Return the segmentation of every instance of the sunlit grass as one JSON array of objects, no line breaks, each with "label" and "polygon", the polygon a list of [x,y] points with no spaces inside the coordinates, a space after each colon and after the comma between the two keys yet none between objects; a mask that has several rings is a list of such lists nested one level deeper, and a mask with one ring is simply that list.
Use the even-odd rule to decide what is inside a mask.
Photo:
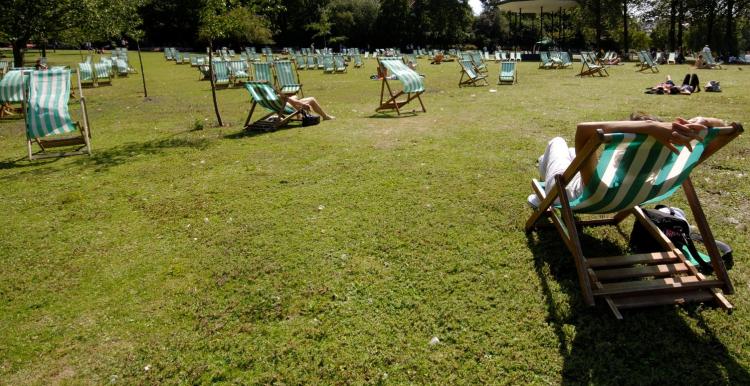
[{"label": "sunlit grass", "polygon": [[[716,237],[733,245],[736,265],[730,273],[738,293],[728,297],[738,309],[730,316],[719,310],[660,308],[625,313],[626,320],[618,323],[603,306],[587,309],[580,298],[572,260],[553,232],[526,236],[522,226],[530,212],[525,203],[536,160],[550,136],[572,138],[577,121],[624,119],[633,111],[645,111],[664,117],[707,115],[748,122],[750,73],[731,66],[725,71],[699,71],[702,82],[720,80],[724,93],[683,96],[644,95],[643,89],[662,80],[667,73],[680,80],[689,66],[663,66],[660,74],[637,73],[631,64],[610,68],[611,78],[576,78],[576,70],[537,70],[537,63],[521,63],[517,86],[495,86],[499,65],[490,63],[490,87],[458,88],[459,64],[430,65],[422,59],[417,70],[425,75],[427,112],[399,118],[375,114],[380,90],[373,60],[344,74],[325,75],[320,71],[300,71],[305,96],[314,96],[338,119],[307,127],[247,136],[241,128],[250,105],[248,93],[240,87],[217,91],[226,127],[216,128],[208,85],[192,67],[165,62],[161,53],[143,53],[150,100],[144,100],[139,75],[116,79],[113,86],[84,89],[93,130],[94,156],[26,162],[22,120],[0,120],[0,370],[0,383],[273,383],[537,383],[653,384],[662,381],[747,384],[750,380],[750,305],[748,301],[749,139],[743,136],[694,172],[694,179]],[[618,249],[624,245],[616,230],[599,231],[584,240],[596,248]],[[51,53],[50,63],[74,65],[80,58],[78,52]],[[680,194],[670,203],[687,207]],[[205,122],[205,130],[193,130],[197,121]]]}]

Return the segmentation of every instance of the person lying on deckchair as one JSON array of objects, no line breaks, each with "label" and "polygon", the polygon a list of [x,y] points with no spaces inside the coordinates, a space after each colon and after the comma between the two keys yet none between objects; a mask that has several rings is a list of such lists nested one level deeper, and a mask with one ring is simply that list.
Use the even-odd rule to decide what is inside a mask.
[{"label": "person lying on deckchair", "polygon": [[330,115],[325,112],[317,100],[313,97],[309,97],[299,98],[295,95],[284,95],[280,95],[282,100],[295,108],[308,111],[312,110],[319,115],[320,115],[323,120],[330,120],[335,119],[335,116]]},{"label": "person lying on deckchair", "polygon": [[[631,115],[631,121],[590,122],[578,123],[575,138],[575,148],[569,148],[564,139],[559,137],[550,140],[543,155],[538,159],[540,179],[545,182],[545,191],[549,194],[555,183],[555,176],[564,173],[575,157],[576,152],[580,152],[589,140],[596,135],[599,128],[606,133],[623,133],[648,134],[674,152],[678,153],[676,145],[685,145],[692,151],[690,141],[695,139],[702,140],[698,133],[708,127],[718,127],[727,126],[726,122],[718,118],[696,117],[686,120],[678,117],[674,122],[664,122],[654,117],[639,113]],[[573,177],[566,188],[567,194],[571,200],[580,196],[595,171],[596,165],[596,159],[592,157],[581,166],[580,172]],[[731,138],[718,137],[707,146],[700,159],[708,157],[728,142]],[[528,197],[528,203],[535,208],[539,206],[540,200],[534,193]]]}]

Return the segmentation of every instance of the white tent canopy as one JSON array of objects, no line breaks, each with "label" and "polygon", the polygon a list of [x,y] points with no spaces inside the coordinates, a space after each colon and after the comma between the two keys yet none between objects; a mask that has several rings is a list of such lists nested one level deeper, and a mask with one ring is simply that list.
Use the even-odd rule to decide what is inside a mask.
[{"label": "white tent canopy", "polygon": [[563,9],[563,10],[573,8],[579,5],[577,1],[573,0],[502,0],[497,5],[499,10],[502,11],[528,13],[540,13],[545,10],[548,12],[554,12]]}]

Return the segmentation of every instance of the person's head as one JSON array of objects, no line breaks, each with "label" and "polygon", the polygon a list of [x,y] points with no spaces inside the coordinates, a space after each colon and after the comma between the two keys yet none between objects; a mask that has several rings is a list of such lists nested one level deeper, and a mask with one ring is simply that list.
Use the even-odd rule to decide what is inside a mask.
[{"label": "person's head", "polygon": [[656,116],[648,114],[648,113],[637,111],[639,112],[634,112],[630,114],[630,120],[633,121],[654,121],[663,122],[661,121],[663,120]]}]

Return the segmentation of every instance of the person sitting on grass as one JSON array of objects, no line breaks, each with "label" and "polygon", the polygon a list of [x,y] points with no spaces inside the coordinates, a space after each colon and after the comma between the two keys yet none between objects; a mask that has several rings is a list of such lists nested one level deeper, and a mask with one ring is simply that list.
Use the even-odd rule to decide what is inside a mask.
[{"label": "person sitting on grass", "polygon": [[288,95],[286,96],[282,95],[282,100],[297,109],[305,110],[309,112],[311,110],[320,115],[323,120],[332,120],[336,117],[326,113],[318,102],[315,97],[309,97],[299,98],[295,95]]},{"label": "person sitting on grass", "polygon": [[710,69],[711,67],[706,61],[704,58],[703,54],[699,54],[695,62],[695,68],[700,69]]},{"label": "person sitting on grass", "polygon": [[700,92],[699,81],[697,74],[687,74],[684,78],[681,86],[677,86],[673,81],[670,75],[667,75],[667,80],[647,89],[645,93],[652,94],[674,94],[689,95],[695,92]]},{"label": "person sitting on grass", "polygon": [[[597,134],[597,130],[601,129],[606,133],[624,133],[647,134],[653,137],[659,142],[674,152],[679,152],[674,145],[686,145],[691,152],[690,141],[695,139],[700,140],[699,132],[709,127],[722,127],[727,125],[725,121],[716,118],[696,117],[687,120],[679,118],[672,122],[664,122],[655,117],[640,113],[633,113],[629,121],[586,122],[578,124],[575,136],[575,148],[569,148],[565,140],[559,136],[550,140],[543,155],[538,158],[538,167],[540,175],[540,180],[545,182],[545,190],[548,195],[555,184],[555,176],[564,173],[573,161],[577,152],[581,152],[587,142]],[[570,181],[566,187],[566,191],[570,200],[575,199],[583,193],[583,189],[595,173],[597,159],[591,156],[581,167],[579,172]],[[712,154],[714,149],[722,146],[732,139],[717,137],[706,148],[703,154]],[[529,205],[537,209],[541,202],[535,194],[531,194],[527,200]]]}]

